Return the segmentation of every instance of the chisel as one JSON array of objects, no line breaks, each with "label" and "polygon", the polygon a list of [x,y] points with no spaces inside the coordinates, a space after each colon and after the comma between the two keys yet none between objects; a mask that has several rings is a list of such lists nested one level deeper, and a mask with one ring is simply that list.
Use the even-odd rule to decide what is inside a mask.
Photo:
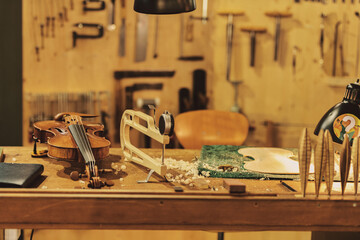
[{"label": "chisel", "polygon": [[136,20],[136,29],[135,50],[135,62],[141,62],[146,60],[147,49],[148,37],[148,32],[149,22],[148,18],[149,18],[147,14],[137,13]]},{"label": "chisel", "polygon": [[126,43],[126,9],[125,0],[121,0],[121,5],[120,12],[121,20],[119,34],[119,50],[118,54],[120,57],[124,57],[126,53],[125,49]]},{"label": "chisel", "polygon": [[111,0],[108,8],[108,18],[109,16],[108,22],[109,20],[107,29],[110,31],[114,31],[116,29],[115,20],[115,0]]}]

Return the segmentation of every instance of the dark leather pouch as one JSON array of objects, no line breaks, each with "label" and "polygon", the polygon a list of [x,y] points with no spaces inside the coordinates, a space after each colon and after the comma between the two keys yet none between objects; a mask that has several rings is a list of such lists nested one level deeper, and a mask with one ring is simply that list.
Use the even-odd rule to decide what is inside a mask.
[{"label": "dark leather pouch", "polygon": [[35,164],[13,163],[6,163],[0,162],[0,188],[24,188],[31,187],[38,177],[43,173],[44,169],[43,165],[39,164]]}]

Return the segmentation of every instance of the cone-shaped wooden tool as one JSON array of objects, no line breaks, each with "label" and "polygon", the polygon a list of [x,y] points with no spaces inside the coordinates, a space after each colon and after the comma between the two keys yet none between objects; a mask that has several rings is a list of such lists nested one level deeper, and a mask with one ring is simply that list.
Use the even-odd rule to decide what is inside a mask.
[{"label": "cone-shaped wooden tool", "polygon": [[305,197],[306,192],[306,188],[308,180],[310,163],[311,159],[311,143],[310,138],[308,134],[308,132],[306,128],[304,128],[304,129],[301,136],[299,144],[299,168],[300,176],[301,188],[303,197]]},{"label": "cone-shaped wooden tool", "polygon": [[355,137],[353,142],[351,154],[351,158],[353,166],[354,187],[354,194],[357,195],[358,189],[359,171],[359,162],[360,158],[359,153],[359,143],[360,145],[359,137]]},{"label": "cone-shaped wooden tool", "polygon": [[332,138],[330,133],[329,130],[326,130],[324,136],[325,145],[324,143],[325,149],[325,157],[326,155],[325,162],[325,171],[324,175],[328,193],[328,195],[331,195],[332,185],[333,187],[334,171],[334,150]]},{"label": "cone-shaped wooden tool", "polygon": [[342,193],[344,196],[344,194],[349,173],[350,165],[351,158],[349,138],[347,134],[345,134],[344,138],[342,146],[341,144],[340,157],[340,173],[341,183]]},{"label": "cone-shaped wooden tool", "polygon": [[324,170],[323,166],[323,162],[325,157],[324,145],[324,134],[323,130],[321,130],[318,135],[317,142],[317,144],[315,148],[315,192],[317,197],[319,196],[320,188],[322,180],[322,178],[324,175],[323,170]]}]

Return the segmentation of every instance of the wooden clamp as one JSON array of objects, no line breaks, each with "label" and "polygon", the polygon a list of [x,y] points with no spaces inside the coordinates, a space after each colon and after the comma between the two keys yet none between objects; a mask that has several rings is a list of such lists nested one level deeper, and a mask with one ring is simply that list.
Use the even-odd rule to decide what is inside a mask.
[{"label": "wooden clamp", "polygon": [[[154,118],[144,113],[139,111],[129,110],[125,110],[122,116],[120,127],[120,135],[121,147],[123,151],[124,156],[127,160],[132,161],[143,166],[148,168],[156,172],[161,176],[165,176],[167,168],[164,162],[157,161],[130,143],[130,128],[133,128],[157,141],[164,145],[169,143],[170,139],[168,135],[162,135],[159,130],[155,125]],[[145,125],[140,123],[140,119],[141,120],[145,121]]]}]

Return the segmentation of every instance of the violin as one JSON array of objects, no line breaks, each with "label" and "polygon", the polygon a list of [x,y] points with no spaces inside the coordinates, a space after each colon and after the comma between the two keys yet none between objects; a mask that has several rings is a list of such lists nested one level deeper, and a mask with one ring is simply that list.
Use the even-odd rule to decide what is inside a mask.
[{"label": "violin", "polygon": [[98,173],[98,169],[96,165],[96,161],[108,157],[109,153],[110,142],[102,136],[105,127],[99,123],[84,123],[81,118],[87,118],[96,117],[96,115],[85,114],[69,112],[66,112],[55,115],[54,120],[34,122],[34,139],[39,141],[48,145],[48,156],[53,158],[60,159],[85,161],[85,171],[89,183],[89,187],[96,188],[101,188],[104,184],[100,179]]}]

